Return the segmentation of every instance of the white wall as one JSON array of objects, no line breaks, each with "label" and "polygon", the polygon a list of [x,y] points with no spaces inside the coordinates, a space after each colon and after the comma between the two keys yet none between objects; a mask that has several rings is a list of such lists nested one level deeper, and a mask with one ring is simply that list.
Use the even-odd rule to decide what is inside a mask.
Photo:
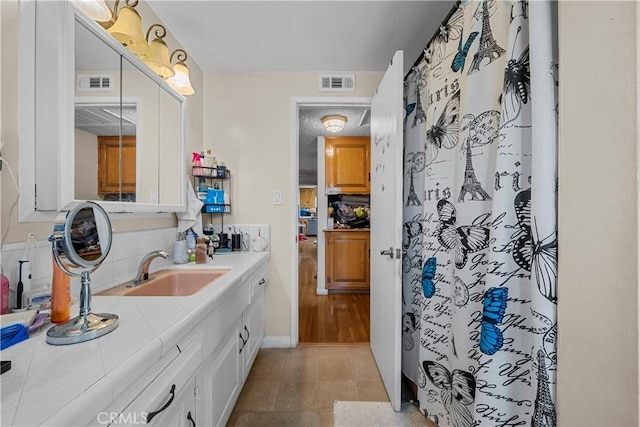
[{"label": "white wall", "polygon": [[[290,336],[291,276],[291,263],[296,254],[291,251],[291,239],[295,239],[297,219],[291,216],[292,206],[297,201],[289,199],[298,191],[291,184],[291,97],[334,96],[338,93],[318,92],[317,72],[236,72],[232,73],[205,73],[204,130],[204,149],[211,148],[215,156],[226,163],[232,172],[232,190],[231,195],[232,211],[231,220],[242,223],[265,222],[271,224],[271,238],[270,283],[266,291],[266,336]],[[356,74],[356,92],[345,94],[352,97],[369,97],[373,95],[383,75],[379,71]],[[280,206],[273,206],[273,191],[277,189],[283,190],[284,204]]]},{"label": "white wall", "polygon": [[638,52],[636,2],[584,2],[562,1],[559,5],[560,134],[559,141],[559,275],[558,321],[559,329],[557,404],[559,426],[637,426],[639,422],[638,367],[638,182],[637,178],[638,116],[637,68],[636,56]]}]

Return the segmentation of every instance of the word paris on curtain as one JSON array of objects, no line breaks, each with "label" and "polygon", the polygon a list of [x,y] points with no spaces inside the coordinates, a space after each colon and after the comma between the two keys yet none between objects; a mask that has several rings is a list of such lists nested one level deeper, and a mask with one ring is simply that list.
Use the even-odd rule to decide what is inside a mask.
[{"label": "word paris on curtain", "polygon": [[404,198],[403,319],[403,373],[417,384],[421,411],[441,426],[465,427],[475,425],[526,426],[556,426],[555,396],[557,325],[557,81],[556,4],[542,0],[533,2],[485,0],[459,3],[425,50],[424,58],[408,74],[405,81]]}]

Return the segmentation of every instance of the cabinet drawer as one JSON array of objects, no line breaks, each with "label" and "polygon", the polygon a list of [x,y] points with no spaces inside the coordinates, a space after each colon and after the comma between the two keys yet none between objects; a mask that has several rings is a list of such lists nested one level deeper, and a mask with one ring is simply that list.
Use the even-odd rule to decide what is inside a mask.
[{"label": "cabinet drawer", "polygon": [[161,425],[160,421],[168,419],[166,415],[175,410],[174,403],[175,398],[183,394],[193,382],[193,377],[197,368],[202,363],[201,342],[200,336],[190,342],[172,362],[122,411],[122,418],[128,420],[138,420],[142,423],[148,422],[153,412],[157,411],[166,406],[166,408],[153,417],[149,425]]},{"label": "cabinet drawer", "polygon": [[265,269],[259,277],[259,278],[254,279],[251,283],[251,296],[252,300],[254,299],[255,295],[256,295],[265,288],[266,284],[268,281],[269,277],[268,273],[268,269]]}]

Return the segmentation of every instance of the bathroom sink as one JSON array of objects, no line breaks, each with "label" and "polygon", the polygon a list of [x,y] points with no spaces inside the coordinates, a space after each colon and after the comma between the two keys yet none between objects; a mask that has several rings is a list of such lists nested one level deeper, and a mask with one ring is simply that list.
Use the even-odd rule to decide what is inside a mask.
[{"label": "bathroom sink", "polygon": [[215,270],[168,270],[152,274],[152,279],[142,284],[132,287],[126,287],[126,283],[96,294],[102,296],[186,296],[193,295],[225,274],[230,270],[227,269],[219,269]]}]

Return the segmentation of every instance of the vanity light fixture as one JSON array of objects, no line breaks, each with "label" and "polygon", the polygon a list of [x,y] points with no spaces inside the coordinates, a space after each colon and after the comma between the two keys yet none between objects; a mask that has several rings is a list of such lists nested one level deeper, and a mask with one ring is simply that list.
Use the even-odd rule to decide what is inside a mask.
[{"label": "vanity light fixture", "polygon": [[112,15],[111,11],[106,4],[104,0],[74,0],[75,5],[92,19],[96,21],[109,21],[112,19]]},{"label": "vanity light fixture", "polygon": [[329,132],[333,132],[333,133],[341,131],[344,127],[347,121],[347,117],[340,115],[328,115],[321,118],[321,120],[325,128]]},{"label": "vanity light fixture", "polygon": [[112,36],[137,55],[142,56],[150,52],[150,48],[145,39],[142,30],[142,19],[134,7],[138,4],[138,0],[125,0],[125,6],[120,9],[118,14],[118,7],[120,0],[115,0],[111,21],[99,22]]},{"label": "vanity light fixture", "polygon": [[187,59],[187,53],[181,49],[175,49],[170,56],[170,62],[173,63],[174,56],[176,56],[178,61],[173,67],[175,75],[167,80],[171,87],[175,89],[179,93],[186,96],[195,94],[195,92],[191,84],[189,76],[189,70],[185,63]]},{"label": "vanity light fixture", "polygon": [[[171,64],[168,47],[163,38],[167,35],[166,28],[160,24],[152,24],[147,31],[146,39],[149,44],[150,52],[141,59],[157,74],[164,79],[170,78],[174,76],[175,72]],[[155,31],[156,38],[149,42],[149,38],[151,32],[154,27],[158,27]]]}]

